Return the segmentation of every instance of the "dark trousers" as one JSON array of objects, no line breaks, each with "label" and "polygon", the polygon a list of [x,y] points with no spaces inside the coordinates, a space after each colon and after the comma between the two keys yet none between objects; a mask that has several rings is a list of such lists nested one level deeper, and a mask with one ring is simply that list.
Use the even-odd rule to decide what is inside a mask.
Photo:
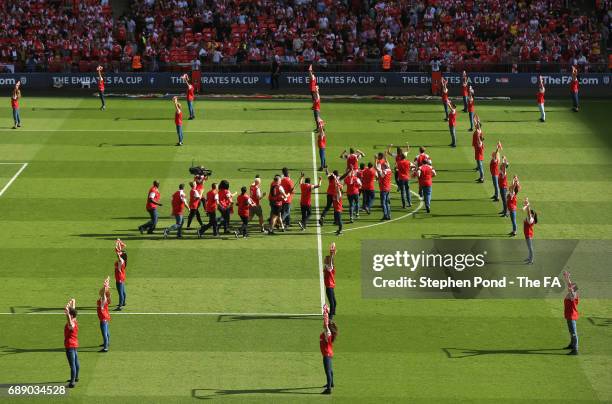
[{"label": "dark trousers", "polygon": [[100,90],[99,95],[101,101],[102,107],[105,107],[105,95],[103,91],[101,91]]},{"label": "dark trousers", "polygon": [[158,214],[156,209],[150,209],[152,210],[147,210],[150,216],[150,220],[144,224],[142,226],[143,231],[146,230],[150,235],[155,230],[158,220]]},{"label": "dark trousers", "polygon": [[400,192],[402,204],[402,207],[405,209],[406,205],[411,206],[411,195],[409,189],[409,181],[407,180],[397,180],[397,184]]},{"label": "dark trousers", "polygon": [[333,205],[333,196],[328,194],[327,193],[327,198],[326,205],[321,214],[320,218],[323,219],[329,210]]},{"label": "dark trousers", "polygon": [[103,340],[103,344],[104,349],[108,349],[110,344],[110,340],[109,323],[108,321],[101,321],[100,324],[100,329],[102,334]]},{"label": "dark trousers", "polygon": [[341,232],[343,228],[342,217],[342,213],[337,211],[334,211],[334,223],[338,225],[338,232]]},{"label": "dark trousers", "polygon": [[281,210],[281,219],[283,222],[285,226],[289,226],[291,217],[290,218],[291,208],[291,204],[289,203],[283,203]]},{"label": "dark trousers", "polygon": [[353,218],[359,214],[359,194],[355,194],[353,195],[348,195],[349,209],[349,218]]},{"label": "dark trousers", "polygon": [[248,216],[240,216],[242,223],[240,230],[240,233],[244,236],[242,237],[247,237],[248,235],[248,224],[249,220]]},{"label": "dark trousers", "polygon": [[326,290],[326,294],[329,304],[329,310],[330,308],[329,315],[329,319],[331,320],[335,316],[337,303],[336,301],[334,288],[331,288],[327,287]]},{"label": "dark trousers", "polygon": [[221,214],[223,228],[224,232],[228,232],[228,227],[230,223],[230,208],[223,208],[219,207],[219,210]]},{"label": "dark trousers", "polygon": [[271,88],[272,90],[277,89],[279,89],[279,75],[277,74],[272,74],[271,77]]},{"label": "dark trousers", "polygon": [[372,208],[375,198],[375,191],[373,190],[363,190],[364,196],[364,208],[365,206],[369,212]]},{"label": "dark trousers", "polygon": [[573,108],[576,109],[579,107],[579,101],[578,92],[572,92],[571,95],[572,93]]},{"label": "dark trousers", "polygon": [[507,214],[507,188],[501,188],[500,191],[500,198],[502,202],[502,208],[503,206],[502,214]]},{"label": "dark trousers", "polygon": [[312,210],[311,206],[306,205],[302,205],[300,206],[301,212],[301,220],[303,227],[307,227],[307,222],[309,219],[311,215]]},{"label": "dark trousers", "polygon": [[203,233],[212,227],[214,236],[218,235],[218,225],[216,217],[216,213],[214,211],[212,212],[207,212],[207,215],[210,221],[206,224],[201,226],[200,231],[200,233]]},{"label": "dark trousers", "polygon": [[116,282],[116,288],[118,293],[119,301],[118,306],[125,306],[126,295],[124,282]]},{"label": "dark trousers", "polygon": [[189,215],[188,218],[187,227],[190,227],[192,221],[194,217],[195,217],[200,225],[201,227],[203,224],[203,223],[201,219],[201,215],[200,214],[199,209],[195,208],[197,209],[190,209]]},{"label": "dark trousers", "polygon": [[334,384],[333,377],[332,361],[332,357],[327,356],[323,356],[323,364],[326,376],[326,387],[327,389],[331,389]]},{"label": "dark trousers", "polygon": [[66,348],[66,354],[70,369],[70,380],[73,384],[75,382],[79,375],[80,364],[79,363],[77,348]]}]

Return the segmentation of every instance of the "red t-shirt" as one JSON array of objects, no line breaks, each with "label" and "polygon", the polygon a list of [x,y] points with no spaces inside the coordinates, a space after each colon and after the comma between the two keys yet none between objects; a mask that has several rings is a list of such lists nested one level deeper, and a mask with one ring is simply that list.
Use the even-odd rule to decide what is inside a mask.
[{"label": "red t-shirt", "polygon": [[454,112],[452,111],[449,112],[449,118],[448,123],[449,121],[449,127],[453,127],[456,126],[456,109]]},{"label": "red t-shirt", "polygon": [[524,224],[523,228],[525,237],[527,239],[532,239],[534,234],[534,221],[533,223],[529,223],[529,219],[525,219],[523,224]]},{"label": "red t-shirt", "polygon": [[116,282],[120,282],[120,283],[124,282],[126,278],[126,274],[125,272],[126,266],[124,261],[119,268],[119,261],[116,261],[114,265],[115,269],[115,278]]},{"label": "red t-shirt", "polygon": [[474,112],[474,102],[473,97],[472,99],[468,99],[468,104],[467,102],[468,108],[468,112]]},{"label": "red t-shirt", "polygon": [[276,206],[282,206],[283,202],[283,197],[280,191],[280,189],[281,185],[273,183],[272,183],[271,187],[271,191],[268,197],[272,204]]},{"label": "red t-shirt", "polygon": [[338,198],[334,197],[332,203],[333,201],[333,207],[335,212],[343,213],[343,202],[342,197]]},{"label": "red t-shirt", "polygon": [[431,166],[427,165],[422,165],[420,168],[420,174],[418,178],[420,187],[421,186],[432,186],[433,171],[432,170]]},{"label": "red t-shirt", "polygon": [[101,299],[97,299],[97,314],[100,322],[105,321],[110,321],[110,316],[108,304],[108,299],[103,307],[101,304]]},{"label": "red t-shirt", "polygon": [[217,191],[211,189],[208,193],[207,191],[206,198],[205,209],[207,213],[211,213],[215,212],[217,208],[218,196]]},{"label": "red t-shirt", "polygon": [[410,176],[410,166],[411,168],[410,162],[406,159],[401,160],[397,161],[397,167],[398,179],[403,181],[408,180],[409,180]]},{"label": "red t-shirt", "polygon": [[193,101],[195,97],[194,94],[194,86],[190,84],[188,84],[187,89],[186,97],[188,101]]},{"label": "red t-shirt", "polygon": [[191,209],[197,209],[199,205],[200,199],[200,195],[196,189],[195,188],[190,190],[189,207]]},{"label": "red t-shirt", "polygon": [[281,180],[281,185],[286,193],[288,194],[288,197],[285,203],[292,203],[293,195],[294,182],[288,177],[283,177]]},{"label": "red t-shirt", "polygon": [[358,168],[358,158],[356,154],[349,154],[347,157],[347,168],[357,170]]},{"label": "red t-shirt", "polygon": [[417,165],[419,166],[423,165],[426,160],[429,160],[429,156],[425,153],[420,153],[417,157]]},{"label": "red t-shirt", "polygon": [[498,184],[500,188],[507,188],[508,184],[507,183],[507,173],[500,171],[499,173],[498,180]]},{"label": "red t-shirt", "polygon": [[499,164],[497,159],[491,159],[490,164],[490,172],[492,176],[498,176],[499,174]]},{"label": "red t-shirt", "polygon": [[238,211],[239,216],[244,217],[249,217],[249,211],[250,205],[249,203],[250,199],[249,195],[245,194],[242,194],[237,197]]},{"label": "red t-shirt", "polygon": [[98,79],[98,88],[100,92],[104,92],[105,88],[105,86],[104,79]]},{"label": "red t-shirt", "polygon": [[195,178],[194,176],[194,181],[196,182],[196,186],[195,188],[201,196],[203,195],[204,185],[204,179],[200,180],[197,175]]},{"label": "red t-shirt", "polygon": [[347,194],[350,195],[358,195],[361,187],[361,182],[357,176],[353,175],[346,176],[344,181],[347,186]]},{"label": "red t-shirt", "polygon": [[330,195],[335,196],[336,194],[336,179],[334,175],[330,176],[332,177],[328,177],[328,186],[326,191],[327,195]]},{"label": "red t-shirt", "polygon": [[469,93],[468,89],[468,85],[466,83],[462,83],[462,96],[466,96],[467,97]]},{"label": "red t-shirt", "polygon": [[223,190],[219,190],[219,203],[220,207],[225,209],[229,207],[232,203],[232,197],[231,193],[229,189],[225,189]]},{"label": "red t-shirt", "polygon": [[177,110],[175,113],[175,124],[178,126],[182,125],[183,115],[181,110]]},{"label": "red t-shirt", "polygon": [[65,348],[78,348],[79,345],[78,340],[78,324],[76,319],[73,319],[74,325],[73,329],[70,329],[69,323],[67,322],[64,329],[64,344]]},{"label": "red t-shirt", "polygon": [[507,206],[509,211],[516,211],[517,205],[517,197],[516,193],[511,193],[513,194],[508,194],[507,199]]},{"label": "red t-shirt", "polygon": [[316,111],[320,111],[320,98],[318,98],[313,101],[313,105],[312,109]]},{"label": "red t-shirt", "polygon": [[182,190],[178,190],[173,194],[172,199],[172,215],[175,216],[182,216],[184,212],[184,205],[183,203],[184,193]]},{"label": "red t-shirt", "polygon": [[382,175],[379,176],[379,188],[381,192],[390,192],[391,188],[391,180],[392,174],[391,170],[388,168],[384,170],[383,171]]},{"label": "red t-shirt", "polygon": [[157,187],[151,187],[148,192],[147,198],[146,209],[148,210],[152,210],[157,208],[157,205],[154,204],[150,202],[150,198],[151,199],[156,202],[159,202],[160,196],[160,194]]},{"label": "red t-shirt", "polygon": [[250,188],[250,195],[251,199],[255,205],[259,205],[260,203],[260,198],[258,194],[259,187],[256,185],[251,185]]},{"label": "red t-shirt", "polygon": [[319,134],[317,138],[318,142],[318,147],[321,149],[325,149],[326,147],[326,136],[323,132],[323,134]]},{"label": "red t-shirt", "polygon": [[18,109],[19,107],[19,99],[15,97],[11,97],[11,105],[12,109]]},{"label": "red t-shirt", "polygon": [[335,267],[332,267],[330,271],[326,268],[323,269],[324,281],[325,287],[328,288],[335,288]]},{"label": "red t-shirt", "polygon": [[567,298],[564,299],[564,313],[565,319],[570,320],[576,320],[579,318],[579,314],[577,310],[577,307],[579,303],[579,298],[576,297],[576,298],[572,300]]},{"label": "red t-shirt", "polygon": [[577,79],[571,81],[570,88],[571,92],[576,93],[578,92],[579,88],[579,84]]},{"label": "red t-shirt", "polygon": [[474,149],[475,153],[475,159],[480,161],[484,160],[484,143],[480,142],[480,143],[476,145]]},{"label": "red t-shirt", "polygon": [[366,190],[371,191],[375,189],[376,171],[373,167],[371,168],[365,168],[363,171],[362,176],[363,180],[362,189]]},{"label": "red t-shirt", "polygon": [[311,198],[312,190],[314,186],[311,184],[302,183],[300,186],[301,194],[300,201],[300,205],[302,206],[306,206],[310,207],[311,205]]},{"label": "red t-shirt", "polygon": [[479,139],[479,134],[478,130],[477,130],[473,132],[472,141],[472,146],[475,147],[477,146]]},{"label": "red t-shirt", "polygon": [[326,337],[325,333],[321,333],[320,336],[320,348],[321,352],[324,357],[333,357],[333,335],[330,336],[326,338]]},{"label": "red t-shirt", "polygon": [[544,104],[545,100],[545,94],[543,92],[539,91],[538,90],[537,97],[537,103],[540,104]]},{"label": "red t-shirt", "polygon": [[442,92],[442,102],[445,103],[448,101],[448,91],[444,92]]}]

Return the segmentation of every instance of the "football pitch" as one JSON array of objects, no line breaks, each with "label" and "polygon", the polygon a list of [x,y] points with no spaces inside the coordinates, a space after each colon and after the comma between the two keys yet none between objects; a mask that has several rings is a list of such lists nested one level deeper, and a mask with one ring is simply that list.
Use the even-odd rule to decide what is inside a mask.
[{"label": "football pitch", "polygon": [[[195,121],[184,121],[185,146],[177,148],[171,100],[107,99],[107,111],[99,111],[97,98],[24,98],[21,102],[22,128],[12,131],[8,101],[0,110],[5,122],[0,126],[0,383],[63,383],[70,375],[63,347],[64,305],[73,296],[79,309],[80,381],[64,402],[179,402],[203,399],[252,402],[421,402],[612,401],[612,308],[610,299],[581,298],[579,328],[581,355],[573,358],[561,349],[569,340],[560,299],[487,300],[362,299],[360,249],[363,240],[508,238],[510,219],[498,217],[502,205],[491,201],[492,187],[486,164],[484,184],[477,184],[467,114],[459,112],[457,122],[458,147],[453,150],[440,101],[393,102],[323,101],[321,114],[327,124],[329,168],[343,171],[346,163],[337,156],[351,145],[365,152],[367,161],[389,144],[411,144],[411,160],[424,144],[439,175],[434,179],[431,214],[426,214],[414,194],[412,209],[399,210],[399,193],[392,193],[392,222],[382,222],[378,199],[373,212],[348,225],[345,201],[345,235],[335,236],[330,214],[322,229],[312,223],[303,233],[294,225],[287,233],[267,237],[252,226],[249,240],[229,237],[197,239],[194,228],[185,231],[183,240],[161,238],[162,229],[172,224],[170,195],[193,178],[187,170],[195,162],[215,171],[209,183],[227,179],[233,192],[250,184],[257,173],[262,177],[263,191],[284,166],[296,182],[301,172],[312,178],[318,166],[310,101],[197,100]],[[539,217],[534,239],[612,240],[612,133],[609,126],[610,101],[583,101],[581,113],[571,113],[569,100],[547,101],[547,122],[542,124],[534,101],[477,102],[486,140],[485,164],[499,139],[510,162],[509,177],[519,175],[523,188],[519,199],[528,196]],[[333,240],[338,247],[336,283],[338,338],[334,346],[335,389],[332,398],[320,396],[325,380],[318,343],[321,330],[321,287],[320,258]],[[95,308],[98,290],[106,276],[113,278],[114,240],[120,237],[127,245],[127,307],[120,313],[112,312],[110,353],[98,353],[101,337]],[[136,228],[149,219],[144,207],[151,181],[159,179],[163,205],[156,235],[141,235]],[[293,199],[292,222],[299,220],[299,198]],[[518,211],[520,239],[523,213]],[[118,297],[111,281],[113,304]],[[263,201],[264,215],[269,213],[267,201]]]}]

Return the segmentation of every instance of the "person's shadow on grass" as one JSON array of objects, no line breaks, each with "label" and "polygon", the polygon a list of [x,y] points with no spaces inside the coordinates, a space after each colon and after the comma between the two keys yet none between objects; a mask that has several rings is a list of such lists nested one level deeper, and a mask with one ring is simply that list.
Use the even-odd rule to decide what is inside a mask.
[{"label": "person's shadow on grass", "polygon": [[[60,352],[65,353],[65,347],[56,347],[48,348],[50,347],[38,348],[23,348],[4,346],[0,346],[0,356],[4,356],[17,354],[30,353],[39,353]],[[88,346],[86,347],[79,347],[79,351],[88,352],[92,349],[99,349],[99,346]]]},{"label": "person's shadow on grass", "polygon": [[482,349],[460,348],[442,348],[442,349],[449,359],[454,359],[472,357],[484,355],[566,355],[566,353],[558,352],[567,350],[563,348],[545,348],[523,349],[494,349],[486,350]]},{"label": "person's shadow on grass", "polygon": [[[317,386],[312,386],[310,387],[300,387],[272,388],[250,389],[208,389],[198,388],[192,389],[192,398],[205,400],[225,396],[251,394],[287,394],[292,395],[296,394],[305,395],[321,395],[319,390],[323,387]],[[318,389],[315,391],[311,390]]]}]

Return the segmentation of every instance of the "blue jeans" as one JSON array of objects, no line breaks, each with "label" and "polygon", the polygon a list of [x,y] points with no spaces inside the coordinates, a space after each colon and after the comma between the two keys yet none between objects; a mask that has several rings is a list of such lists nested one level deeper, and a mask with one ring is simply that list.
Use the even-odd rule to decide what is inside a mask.
[{"label": "blue jeans", "polygon": [[178,142],[181,143],[183,142],[183,134],[182,125],[176,125],[176,130],[178,138]]},{"label": "blue jeans", "polygon": [[375,199],[375,191],[373,190],[363,190],[364,198],[364,207],[367,207],[368,210],[371,210]]},{"label": "blue jeans", "polygon": [[502,214],[507,214],[507,188],[501,188],[500,191],[502,203],[503,211],[502,209]]},{"label": "blue jeans", "polygon": [[498,199],[499,195],[499,189],[498,180],[498,176],[494,175],[492,175],[492,181],[494,188],[494,198],[497,199]]},{"label": "blue jeans", "polygon": [[574,350],[578,350],[578,343],[579,337],[578,339],[576,320],[569,320],[568,318],[567,323],[568,328],[571,338],[571,343],[570,341],[571,349]]},{"label": "blue jeans", "polygon": [[478,160],[476,161],[479,174],[479,178],[482,179],[484,178],[483,164],[482,160]]},{"label": "blue jeans", "polygon": [[326,294],[329,304],[329,316],[330,320],[335,316],[337,303],[336,301],[334,288],[332,288],[326,287]]},{"label": "blue jeans", "polygon": [[380,191],[380,195],[381,207],[383,212],[383,216],[386,218],[390,218],[391,213],[389,192],[385,191]]},{"label": "blue jeans", "polygon": [[348,195],[349,209],[349,214],[350,218],[352,218],[359,214],[359,194],[356,194],[352,195]]},{"label": "blue jeans", "polygon": [[442,103],[443,103],[445,114],[446,119],[448,119],[449,114],[448,110],[448,106],[446,102],[443,101]]},{"label": "blue jeans", "polygon": [[150,209],[152,210],[147,210],[150,216],[150,220],[141,226],[142,229],[147,231],[150,235],[155,229],[158,221],[158,216],[157,209]]},{"label": "blue jeans", "polygon": [[19,108],[13,108],[12,113],[13,113],[14,123],[15,125],[19,125],[20,123],[20,115]]},{"label": "blue jeans", "polygon": [[66,355],[70,368],[70,380],[73,384],[75,382],[79,375],[80,364],[79,362],[77,348],[66,348]]},{"label": "blue jeans", "polygon": [[323,168],[327,166],[326,163],[326,157],[325,148],[319,148],[319,155],[321,163],[321,167]]},{"label": "blue jeans", "polygon": [[407,180],[398,180],[397,183],[400,192],[402,204],[402,207],[405,209],[406,205],[411,206],[411,195],[409,189],[409,181]]},{"label": "blue jeans", "polygon": [[428,213],[430,210],[432,187],[430,186],[422,186],[422,190],[423,196],[425,202],[425,206]]},{"label": "blue jeans", "polygon": [[194,109],[193,105],[193,101],[187,101],[188,108],[190,117],[195,117]]},{"label": "blue jeans", "polygon": [[338,226],[338,232],[341,232],[343,228],[342,215],[342,213],[334,210],[334,220],[335,222]]},{"label": "blue jeans", "polygon": [[102,334],[104,346],[104,349],[108,349],[110,344],[109,321],[101,321],[100,324],[100,329]]},{"label": "blue jeans", "polygon": [[470,131],[473,130],[474,114],[474,112],[469,112],[470,129],[469,129]]},{"label": "blue jeans", "polygon": [[539,109],[541,114],[540,119],[544,121],[546,118],[545,110],[544,108],[544,104],[538,104]]},{"label": "blue jeans", "polygon": [[125,306],[126,295],[124,282],[116,282],[116,286],[119,298],[119,302],[118,306]]},{"label": "blue jeans", "polygon": [[327,356],[323,356],[323,363],[326,376],[326,387],[327,389],[331,389],[334,384],[333,377],[332,361],[332,357]]},{"label": "blue jeans", "polygon": [[528,250],[528,262],[533,262],[534,256],[533,243],[533,239],[529,238],[526,238],[526,242]]},{"label": "blue jeans", "polygon": [[105,95],[103,91],[101,91],[100,90],[99,95],[101,101],[102,107],[105,107]]},{"label": "blue jeans", "polygon": [[290,213],[291,215],[291,204],[287,203],[283,203],[281,213],[281,219],[286,227],[290,225],[291,218]]},{"label": "blue jeans", "polygon": [[579,106],[579,101],[578,92],[574,92],[570,93],[572,94],[573,107],[576,108],[580,107]]},{"label": "blue jeans", "polygon": [[463,100],[464,108],[463,107],[464,112],[467,111],[467,107],[468,107],[467,103],[468,101],[468,97],[466,96],[462,96]]},{"label": "blue jeans", "polygon": [[516,218],[516,210],[512,210],[511,212],[510,210],[510,217],[512,225],[512,232],[516,233],[517,229]]},{"label": "blue jeans", "polygon": [[171,231],[176,230],[177,232],[177,237],[181,237],[182,235],[182,229],[184,218],[182,215],[176,215],[175,218],[175,224],[170,226],[165,230],[169,233]]},{"label": "blue jeans", "polygon": [[456,131],[455,126],[449,126],[449,130],[451,137],[451,144],[452,146],[456,146]]}]

